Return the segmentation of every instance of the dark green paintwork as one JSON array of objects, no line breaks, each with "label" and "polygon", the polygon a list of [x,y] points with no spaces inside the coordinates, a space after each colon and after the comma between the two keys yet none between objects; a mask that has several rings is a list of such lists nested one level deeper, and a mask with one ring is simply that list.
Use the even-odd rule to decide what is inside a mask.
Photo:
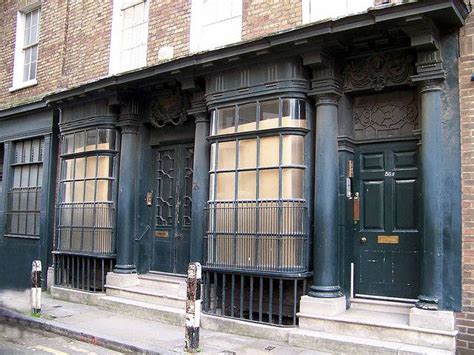
[{"label": "dark green paintwork", "polygon": [[[355,184],[355,191],[360,193],[360,222],[355,225],[354,241],[355,277],[355,294],[412,299],[417,299],[419,290],[420,266],[420,237],[418,212],[420,204],[418,180],[418,168],[417,147],[415,141],[398,143],[368,144],[359,146],[356,151],[355,166],[356,179]],[[378,242],[378,236],[398,236],[399,244],[384,244]],[[363,237],[368,238],[366,243],[361,242]]]},{"label": "dark green paintwork", "polygon": [[193,152],[192,145],[177,145],[159,148],[154,153],[154,168],[156,176],[155,185],[155,208],[152,237],[153,253],[151,269],[157,271],[185,274],[190,260],[191,212],[192,180]]}]

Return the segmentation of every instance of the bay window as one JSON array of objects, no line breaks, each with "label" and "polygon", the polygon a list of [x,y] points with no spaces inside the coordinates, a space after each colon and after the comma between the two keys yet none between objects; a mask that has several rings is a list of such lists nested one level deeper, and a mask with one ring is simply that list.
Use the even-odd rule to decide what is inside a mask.
[{"label": "bay window", "polygon": [[306,270],[306,244],[308,240],[307,225],[307,204],[305,196],[305,175],[307,171],[305,161],[305,141],[308,130],[304,100],[289,98],[274,99],[218,108],[212,111],[211,134],[210,187],[207,245],[207,265],[220,268],[290,272]]},{"label": "bay window", "polygon": [[116,156],[118,148],[117,135],[115,129],[101,128],[94,128],[64,135],[61,144],[61,168],[59,188],[60,192],[57,217],[57,249],[61,251],[70,251],[84,253],[114,254],[114,217],[115,205],[114,201]]}]

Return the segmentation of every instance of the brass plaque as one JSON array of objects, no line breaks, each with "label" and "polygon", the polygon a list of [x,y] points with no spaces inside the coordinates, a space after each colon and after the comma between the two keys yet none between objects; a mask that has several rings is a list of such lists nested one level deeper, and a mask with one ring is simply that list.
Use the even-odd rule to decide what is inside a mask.
[{"label": "brass plaque", "polygon": [[388,235],[378,235],[377,240],[378,243],[381,244],[399,244],[399,236],[397,235],[392,235],[394,236]]},{"label": "brass plaque", "polygon": [[155,231],[155,237],[160,238],[168,238],[169,236],[169,232],[167,231]]}]

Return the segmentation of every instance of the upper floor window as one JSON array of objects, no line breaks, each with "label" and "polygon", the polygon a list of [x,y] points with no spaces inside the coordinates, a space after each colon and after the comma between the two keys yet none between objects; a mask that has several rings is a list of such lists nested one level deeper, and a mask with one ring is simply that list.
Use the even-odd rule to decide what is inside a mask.
[{"label": "upper floor window", "polygon": [[190,52],[196,52],[214,49],[214,48],[228,44],[237,42],[241,40],[242,24],[242,0],[192,0],[190,45]]},{"label": "upper floor window", "polygon": [[9,90],[13,90],[36,84],[38,53],[39,36],[40,20],[40,8],[35,6],[32,10],[30,6],[27,10],[19,11],[17,15],[17,22],[16,39],[14,63],[13,84],[12,88]]},{"label": "upper floor window", "polygon": [[149,7],[149,0],[114,0],[110,60],[109,70],[111,74],[136,69],[145,66],[147,62],[148,17]]},{"label": "upper floor window", "polygon": [[319,21],[332,19],[347,16],[366,11],[370,8],[373,7],[377,0],[359,0],[355,1],[343,0],[333,0],[329,2],[325,2],[320,0],[302,0],[302,16],[303,24]]}]

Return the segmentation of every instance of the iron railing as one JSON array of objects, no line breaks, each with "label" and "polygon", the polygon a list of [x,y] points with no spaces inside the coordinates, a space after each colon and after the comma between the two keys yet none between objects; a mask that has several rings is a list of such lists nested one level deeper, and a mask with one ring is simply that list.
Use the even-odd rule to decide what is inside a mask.
[{"label": "iron railing", "polygon": [[56,250],[61,251],[68,251],[80,253],[111,254],[115,253],[115,232],[114,228],[115,224],[115,211],[113,203],[97,203],[65,203],[58,206],[57,211],[57,237]]},{"label": "iron railing", "polygon": [[206,258],[205,263],[206,267],[221,270],[237,270],[291,273],[300,273],[308,270],[308,258],[307,207],[304,201],[253,201],[249,202],[210,202],[207,211],[207,232],[204,245]]},{"label": "iron railing", "polygon": [[203,311],[208,314],[237,318],[243,320],[283,326],[294,326],[298,325],[297,313],[301,296],[306,294],[307,280],[308,274],[291,278],[267,276],[228,272],[218,272],[206,269],[203,273],[204,296],[203,301]]},{"label": "iron railing", "polygon": [[62,254],[58,252],[53,252],[55,278],[55,285],[69,288],[78,289],[90,292],[105,292],[105,284],[107,272],[112,272],[115,263],[115,259],[111,257],[91,256],[80,255]]}]

